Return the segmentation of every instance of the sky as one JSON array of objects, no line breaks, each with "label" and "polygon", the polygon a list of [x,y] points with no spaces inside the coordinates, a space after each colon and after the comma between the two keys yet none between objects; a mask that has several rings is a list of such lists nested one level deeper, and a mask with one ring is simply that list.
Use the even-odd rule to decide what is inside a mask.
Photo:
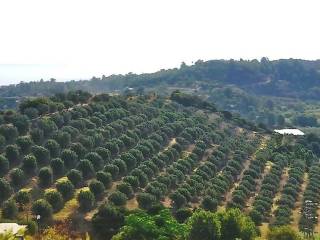
[{"label": "sky", "polygon": [[43,79],[55,78],[59,81],[86,79],[96,76],[115,74],[153,72],[160,69],[178,67],[183,61],[189,64],[199,59],[205,60],[214,59],[259,59],[264,56],[270,59],[289,58],[320,59],[320,33],[319,29],[320,13],[320,0],[124,0],[20,0],[0,0],[0,85]]}]

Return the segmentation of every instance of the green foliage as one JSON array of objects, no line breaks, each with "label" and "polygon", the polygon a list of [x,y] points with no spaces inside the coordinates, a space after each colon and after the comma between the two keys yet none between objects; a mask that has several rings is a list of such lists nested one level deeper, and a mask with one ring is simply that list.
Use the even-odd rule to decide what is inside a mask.
[{"label": "green foliage", "polygon": [[192,240],[202,240],[221,239],[221,223],[217,215],[213,213],[204,211],[198,211],[193,214],[189,219],[187,223],[188,227],[189,230],[187,235],[187,239]]},{"label": "green foliage", "polygon": [[93,215],[92,221],[93,233],[98,236],[105,239],[111,239],[113,235],[115,235],[123,225],[125,220],[125,216],[123,212],[119,209],[110,205],[104,204],[97,210],[99,211]]},{"label": "green foliage", "polygon": [[95,198],[93,193],[89,190],[80,190],[79,195],[78,193],[77,199],[79,203],[79,207],[81,211],[85,212],[91,210],[93,207],[95,202]]},{"label": "green foliage", "polygon": [[104,184],[101,182],[97,180],[92,180],[89,184],[89,188],[92,193],[94,194],[95,198],[97,198],[97,199],[102,197],[105,190]]},{"label": "green foliage", "polygon": [[4,203],[2,207],[2,218],[7,219],[15,219],[18,213],[18,209],[16,204],[14,200],[9,200],[5,202]]},{"label": "green foliage", "polygon": [[39,180],[39,185],[44,188],[46,188],[50,186],[51,186],[51,185],[53,181],[53,174],[51,168],[47,167],[44,167],[40,169],[39,172],[38,176]]},{"label": "green foliage", "polygon": [[61,193],[65,201],[66,201],[72,198],[74,194],[74,185],[68,180],[64,179],[57,182],[56,185],[57,190]]},{"label": "green foliage", "polygon": [[63,208],[64,202],[64,201],[61,193],[55,190],[47,190],[44,195],[44,197],[48,203],[52,206],[53,211],[56,212]]},{"label": "green foliage", "polygon": [[10,182],[13,186],[17,188],[22,186],[25,182],[26,180],[26,176],[23,170],[19,168],[15,168],[11,170],[9,176],[10,174]]},{"label": "green foliage", "polygon": [[64,163],[61,158],[55,158],[51,160],[50,164],[52,171],[55,177],[60,176],[64,173],[65,167],[64,168]]},{"label": "green foliage", "polygon": [[98,180],[104,184],[105,188],[110,188],[112,184],[112,175],[109,173],[107,173],[103,171],[98,171],[100,172],[97,172],[96,176],[97,180]]},{"label": "green foliage", "polygon": [[124,193],[117,191],[114,192],[109,195],[108,200],[116,206],[121,206],[125,205],[127,201],[127,197]]},{"label": "green foliage", "polygon": [[6,174],[9,170],[9,162],[7,158],[3,155],[0,155],[0,177]]},{"label": "green foliage", "polygon": [[23,209],[23,206],[29,203],[30,203],[31,199],[31,195],[29,191],[27,190],[21,190],[17,192],[14,197],[15,200],[19,206],[19,208]]},{"label": "green foliage", "polygon": [[157,239],[177,239],[181,238],[187,227],[178,223],[172,216],[169,210],[166,209],[161,211],[157,214],[153,216],[149,215],[144,212],[138,212],[134,214],[127,215],[125,222],[125,226],[121,228],[120,232],[111,239],[115,240],[136,239],[144,239],[148,240]]},{"label": "green foliage", "polygon": [[40,215],[41,219],[41,221],[45,221],[44,222],[51,220],[52,216],[52,211],[53,213],[52,207],[47,201],[43,199],[38,199],[40,200],[36,200],[32,205],[32,213],[35,215]]},{"label": "green foliage", "polygon": [[141,209],[145,209],[147,210],[151,208],[156,202],[156,198],[151,194],[147,193],[139,193],[137,196],[137,201],[139,205],[139,206]]},{"label": "green foliage", "polygon": [[83,181],[82,172],[79,172],[81,171],[75,169],[71,169],[67,174],[67,177],[71,183],[75,186],[79,186],[82,182]]},{"label": "green foliage", "polygon": [[36,173],[38,165],[37,166],[37,161],[35,157],[36,156],[31,155],[27,155],[23,158],[22,167],[23,171],[28,175],[32,175]]},{"label": "green foliage", "polygon": [[0,179],[0,193],[1,191],[0,199],[0,203],[1,203],[5,200],[9,198],[12,192],[12,189],[10,185],[5,179],[1,178]]},{"label": "green foliage", "polygon": [[280,226],[282,227],[277,227],[273,228],[268,232],[267,239],[270,240],[302,240],[302,236],[301,238],[300,235],[291,228],[288,226]]}]

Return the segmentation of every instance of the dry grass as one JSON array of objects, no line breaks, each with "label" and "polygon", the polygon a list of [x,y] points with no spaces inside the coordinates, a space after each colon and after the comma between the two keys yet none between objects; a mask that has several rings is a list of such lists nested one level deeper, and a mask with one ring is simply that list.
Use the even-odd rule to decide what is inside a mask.
[{"label": "dry grass", "polygon": [[64,207],[58,212],[53,215],[53,219],[56,221],[64,221],[68,219],[79,207],[78,201],[77,200],[77,196],[80,191],[80,190],[85,189],[83,190],[88,189],[86,186],[85,188],[77,189],[75,195],[74,193],[74,197],[65,203]]}]

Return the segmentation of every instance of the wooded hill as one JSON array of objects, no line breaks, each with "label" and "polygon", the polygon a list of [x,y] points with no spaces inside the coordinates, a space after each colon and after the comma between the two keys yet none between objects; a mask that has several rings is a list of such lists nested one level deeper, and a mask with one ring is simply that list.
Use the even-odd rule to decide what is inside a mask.
[{"label": "wooded hill", "polygon": [[[173,239],[199,239],[204,236],[211,238],[214,233],[217,239],[254,239],[259,233],[254,225],[261,226],[262,235],[265,227],[289,225],[297,229],[304,229],[306,222],[300,212],[306,199],[314,201],[319,200],[319,164],[306,139],[298,144],[294,141],[286,142],[278,136],[272,136],[266,130],[224,111],[218,111],[214,105],[196,97],[177,92],[168,97],[159,97],[153,94],[148,96],[96,95],[78,91],[46,98],[30,99],[21,104],[17,112],[9,110],[1,113],[0,138],[1,147],[0,164],[0,196],[2,221],[12,220],[28,224],[30,234],[34,234],[35,216],[40,215],[38,222],[41,234],[47,226],[55,226],[57,233],[76,238],[88,233],[95,239]],[[237,221],[232,232],[228,226],[228,221]],[[219,214],[203,211],[192,213],[197,209],[212,211],[220,210]],[[214,231],[201,235],[204,231],[213,227]],[[209,227],[198,222],[208,222]],[[317,206],[312,213],[317,214]],[[314,226],[319,227],[316,220]]]}]

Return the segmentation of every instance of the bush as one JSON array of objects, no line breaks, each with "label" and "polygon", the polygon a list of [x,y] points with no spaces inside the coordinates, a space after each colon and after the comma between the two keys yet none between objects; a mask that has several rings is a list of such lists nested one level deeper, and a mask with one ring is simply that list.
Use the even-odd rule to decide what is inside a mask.
[{"label": "bush", "polygon": [[22,168],[24,172],[28,175],[32,175],[35,174],[35,173],[37,169],[37,162],[36,158],[32,155],[26,155],[23,160],[22,164]]},{"label": "bush", "polygon": [[45,147],[48,151],[49,149],[50,155],[53,159],[54,158],[58,157],[60,154],[60,146],[55,140],[51,139],[50,139],[45,143]]},{"label": "bush", "polygon": [[81,211],[85,212],[91,210],[93,207],[95,203],[95,198],[93,193],[89,190],[80,190],[79,195],[78,193],[77,199],[79,203],[79,207]]},{"label": "bush", "polygon": [[108,200],[116,206],[122,206],[126,204],[127,200],[127,198],[125,194],[121,192],[117,191],[113,192],[108,198]]},{"label": "bush", "polygon": [[12,192],[11,186],[10,185],[5,179],[1,178],[0,179],[0,193],[1,191],[0,198],[0,204],[4,201],[9,198]]},{"label": "bush", "polygon": [[39,199],[34,202],[32,206],[32,213],[35,215],[40,215],[41,219],[41,221],[46,221],[51,220],[52,216],[52,211],[53,213],[52,207],[47,201],[43,199]]},{"label": "bush", "polygon": [[151,194],[147,193],[139,193],[137,196],[137,201],[139,205],[140,208],[142,209],[146,209],[146,210],[151,208],[155,203],[156,202],[156,198]]},{"label": "bush", "polygon": [[66,179],[64,179],[57,182],[56,185],[57,190],[61,193],[65,201],[66,201],[72,198],[74,194],[74,185],[71,183],[72,182]]},{"label": "bush", "polygon": [[221,228],[221,224],[218,218],[214,213],[203,211],[198,211],[193,214],[189,219],[187,224],[188,224],[190,230],[189,231],[187,235],[187,239],[190,240],[203,240],[220,239],[221,234],[220,230]]},{"label": "bush", "polygon": [[83,177],[86,179],[93,177],[95,175],[95,171],[93,166],[91,162],[89,160],[85,159],[81,160],[80,161],[78,167],[78,168],[82,173]]},{"label": "bush", "polygon": [[102,239],[111,239],[113,235],[115,235],[124,224],[125,218],[123,211],[119,210],[119,209],[108,204],[103,204],[99,209],[97,213],[93,215],[92,222],[93,232],[97,235]]},{"label": "bush", "polygon": [[128,199],[129,199],[133,198],[134,194],[133,190],[130,184],[123,182],[125,183],[121,183],[116,187],[118,191],[124,193]]},{"label": "bush", "polygon": [[25,154],[29,153],[31,147],[33,143],[32,139],[30,137],[26,136],[21,136],[17,138],[16,142],[17,144],[20,148],[21,152]]},{"label": "bush", "polygon": [[41,187],[45,187],[45,188],[50,186],[51,185],[53,181],[53,177],[52,170],[48,167],[44,167],[40,169],[38,176],[39,180],[39,184]]},{"label": "bush", "polygon": [[44,195],[44,197],[52,207],[54,212],[58,212],[59,210],[63,208],[64,202],[63,197],[61,193],[55,190],[47,190]]},{"label": "bush", "polygon": [[123,182],[125,182],[131,185],[134,190],[138,189],[139,185],[139,181],[137,177],[135,176],[127,176],[123,178]]},{"label": "bush", "polygon": [[102,158],[98,153],[94,152],[91,152],[85,155],[85,159],[88,159],[92,164],[95,170],[98,171],[102,169],[104,164],[104,162]]},{"label": "bush", "polygon": [[290,240],[302,240],[302,236],[301,238],[298,233],[288,226],[283,226],[279,227],[271,228],[267,235],[267,239],[270,240],[283,240],[281,239]]},{"label": "bush", "polygon": [[92,180],[89,185],[89,187],[90,191],[94,194],[95,198],[100,198],[103,194],[105,190],[105,188],[102,182],[101,182],[97,180]]},{"label": "bush", "polygon": [[10,175],[11,184],[15,187],[17,188],[22,186],[25,182],[26,181],[26,177],[23,171],[19,168],[15,168],[11,170]]},{"label": "bush", "polygon": [[50,163],[51,168],[53,172],[54,176],[58,177],[59,176],[63,175],[64,171],[64,162],[59,158],[54,158],[56,159],[52,159],[52,161]]},{"label": "bush", "polygon": [[2,176],[6,174],[9,170],[9,162],[7,158],[3,155],[0,155],[0,176]]},{"label": "bush", "polygon": [[75,167],[76,164],[78,160],[78,156],[77,156],[76,152],[73,151],[69,149],[66,149],[61,152],[61,158],[64,163],[64,166],[69,169],[73,167]]},{"label": "bush", "polygon": [[217,200],[208,196],[207,196],[203,198],[202,204],[201,204],[203,209],[211,211],[215,211],[217,210],[218,202]]},{"label": "bush", "polygon": [[12,164],[18,162],[20,154],[19,151],[18,147],[15,145],[8,145],[5,150],[5,155],[9,161],[11,165]]},{"label": "bush", "polygon": [[83,179],[82,174],[79,170],[73,169],[72,169],[68,172],[67,177],[70,181],[71,181],[73,185],[77,187],[78,186],[82,183]]},{"label": "bush", "polygon": [[9,200],[5,202],[4,203],[2,207],[2,218],[7,219],[15,219],[18,213],[18,210],[16,204],[14,200]]},{"label": "bush", "polygon": [[117,179],[119,173],[119,169],[116,165],[112,164],[107,164],[104,170],[104,171],[111,174],[113,179],[113,180]]},{"label": "bush", "polygon": [[45,148],[41,146],[36,146],[38,145],[31,147],[31,150],[33,154],[36,158],[38,165],[47,165],[49,163],[50,159],[50,151]]},{"label": "bush", "polygon": [[110,188],[112,184],[112,175],[110,173],[102,172],[104,171],[100,171],[98,172],[97,172],[96,176],[97,180],[98,180],[104,184],[105,188]]},{"label": "bush", "polygon": [[25,190],[21,190],[15,194],[14,198],[17,203],[18,204],[20,209],[23,210],[23,206],[29,203],[30,203],[31,199],[31,195],[29,191]]},{"label": "bush", "polygon": [[179,223],[183,223],[187,221],[192,215],[192,210],[188,208],[181,208],[177,210],[175,216],[176,218]]}]

